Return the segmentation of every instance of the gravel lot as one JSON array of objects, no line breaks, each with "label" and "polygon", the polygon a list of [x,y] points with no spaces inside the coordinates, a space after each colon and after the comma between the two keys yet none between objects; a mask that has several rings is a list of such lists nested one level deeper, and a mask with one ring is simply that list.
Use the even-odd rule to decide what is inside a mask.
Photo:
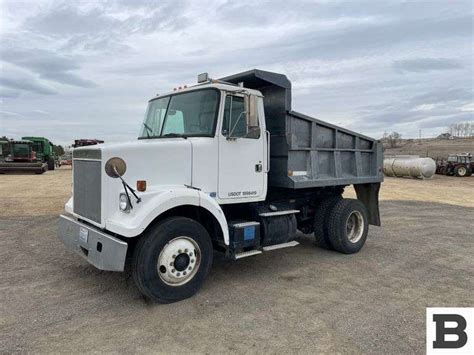
[{"label": "gravel lot", "polygon": [[428,181],[390,178],[384,183],[381,195],[382,228],[372,227],[366,246],[360,253],[348,256],[315,248],[311,237],[301,235],[299,246],[231,262],[217,256],[210,275],[202,290],[193,298],[170,305],[155,305],[144,300],[135,288],[129,273],[99,272],[78,256],[68,253],[56,236],[57,216],[70,192],[70,169],[62,169],[41,175],[0,175],[0,353],[21,352],[127,352],[167,352],[219,353],[228,352],[419,353],[425,350],[425,307],[430,306],[474,306],[474,249],[473,226],[474,204],[474,178],[437,177]]}]

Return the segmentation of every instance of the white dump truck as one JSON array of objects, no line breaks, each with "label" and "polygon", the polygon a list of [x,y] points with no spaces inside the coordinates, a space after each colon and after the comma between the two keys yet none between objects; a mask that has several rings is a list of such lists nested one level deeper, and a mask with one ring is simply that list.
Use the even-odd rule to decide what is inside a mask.
[{"label": "white dump truck", "polygon": [[[129,261],[136,286],[144,296],[161,303],[175,302],[190,297],[198,291],[210,270],[214,253],[221,253],[230,259],[240,259],[276,249],[295,246],[297,233],[314,234],[318,245],[347,254],[358,252],[366,241],[369,224],[380,225],[378,195],[382,179],[382,144],[376,140],[291,110],[291,84],[285,75],[259,70],[252,70],[217,80],[209,79],[207,74],[200,74],[196,85],[177,89],[150,99],[137,141],[127,143],[105,144],[75,149],[73,153],[73,193],[65,208],[67,214],[60,216],[58,233],[67,248],[79,254],[98,269],[121,272]],[[342,198],[343,189],[353,184],[358,199]]]}]

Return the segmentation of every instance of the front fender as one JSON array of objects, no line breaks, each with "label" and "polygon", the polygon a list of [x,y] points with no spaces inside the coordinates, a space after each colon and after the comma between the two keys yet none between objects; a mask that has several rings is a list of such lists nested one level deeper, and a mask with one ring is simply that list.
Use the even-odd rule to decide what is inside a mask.
[{"label": "front fender", "polygon": [[222,230],[225,244],[228,245],[229,241],[229,236],[227,222],[224,214],[217,202],[204,193],[195,189],[182,187],[172,188],[154,191],[150,191],[140,194],[142,201],[138,204],[132,199],[134,207],[130,213],[124,213],[118,210],[105,222],[107,230],[125,237],[134,237],[140,235],[158,216],[171,209],[180,206],[187,205],[200,206],[210,212],[217,220]]}]

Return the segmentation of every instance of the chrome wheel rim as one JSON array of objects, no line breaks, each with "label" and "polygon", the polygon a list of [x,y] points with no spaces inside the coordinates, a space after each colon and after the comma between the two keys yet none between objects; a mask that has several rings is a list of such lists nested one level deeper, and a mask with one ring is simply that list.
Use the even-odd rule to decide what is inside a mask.
[{"label": "chrome wheel rim", "polygon": [[352,211],[348,218],[346,222],[346,231],[349,242],[353,243],[357,243],[362,237],[364,230],[365,225],[364,224],[364,220],[361,212],[357,211]]},{"label": "chrome wheel rim", "polygon": [[196,274],[199,268],[201,260],[201,252],[197,243],[191,238],[184,236],[180,236],[169,241],[163,248],[159,255],[157,263],[157,268],[158,274],[161,280],[168,285],[173,286],[180,286],[190,281]]}]

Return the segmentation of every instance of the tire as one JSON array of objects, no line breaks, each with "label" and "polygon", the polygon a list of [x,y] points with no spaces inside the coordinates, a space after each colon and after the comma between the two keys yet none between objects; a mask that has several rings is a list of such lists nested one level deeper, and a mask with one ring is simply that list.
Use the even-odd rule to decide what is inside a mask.
[{"label": "tire", "polygon": [[321,202],[318,206],[315,213],[314,220],[314,235],[317,246],[324,249],[332,250],[333,248],[328,233],[328,228],[329,216],[335,204],[343,198],[340,196],[334,196],[326,199]]},{"label": "tire", "polygon": [[146,297],[158,303],[173,303],[191,297],[200,289],[211,267],[213,258],[213,249],[211,239],[205,228],[194,220],[184,217],[170,217],[149,229],[139,240],[134,250],[132,262],[132,276],[139,291]]},{"label": "tire", "polygon": [[455,175],[459,177],[466,177],[468,173],[468,169],[464,166],[460,165],[462,166],[457,166],[454,171]]},{"label": "tire", "polygon": [[[358,252],[364,246],[368,232],[368,226],[367,211],[363,203],[355,199],[340,199],[334,206],[329,217],[328,233],[332,246],[337,251],[346,254],[352,254]],[[349,230],[351,224],[353,228]]]},{"label": "tire", "polygon": [[49,157],[47,161],[48,166],[48,170],[53,170],[55,169],[55,165],[54,158],[50,157]]}]

